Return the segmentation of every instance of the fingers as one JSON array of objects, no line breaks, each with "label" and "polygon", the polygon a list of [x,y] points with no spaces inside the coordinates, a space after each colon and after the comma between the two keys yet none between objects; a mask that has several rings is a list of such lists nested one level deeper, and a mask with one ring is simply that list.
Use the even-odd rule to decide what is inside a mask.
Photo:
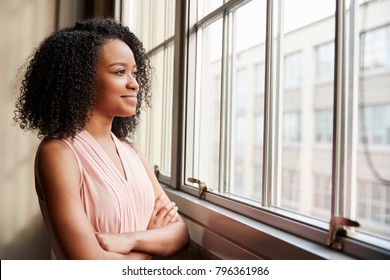
[{"label": "fingers", "polygon": [[159,215],[163,217],[165,217],[170,211],[176,207],[176,211],[177,213],[177,208],[175,203],[170,201],[166,195],[164,194],[163,194],[156,199],[153,214],[155,215]]},{"label": "fingers", "polygon": [[163,226],[171,222],[173,222],[172,219],[175,219],[178,211],[178,208],[174,202],[170,202],[161,208],[159,210],[156,214],[157,218]]},{"label": "fingers", "polygon": [[177,221],[178,219],[178,208],[174,202],[170,202],[167,196],[163,194],[156,199],[154,208],[151,219],[149,223],[150,228],[158,228]]},{"label": "fingers", "polygon": [[171,204],[164,207],[167,210],[162,213],[162,214],[164,217],[164,219],[167,224],[175,222],[177,218],[178,212],[178,208],[174,202],[171,203]]},{"label": "fingers", "polygon": [[169,201],[165,194],[161,195],[155,200],[155,204],[153,214],[156,215],[160,211],[162,207],[168,203],[169,203]]}]

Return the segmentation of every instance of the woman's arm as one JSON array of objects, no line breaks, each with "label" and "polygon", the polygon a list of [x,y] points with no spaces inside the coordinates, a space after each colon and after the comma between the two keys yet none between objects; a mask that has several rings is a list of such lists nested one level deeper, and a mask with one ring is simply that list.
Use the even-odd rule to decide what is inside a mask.
[{"label": "woman's arm", "polygon": [[144,231],[118,234],[114,234],[98,233],[96,236],[101,246],[106,250],[121,253],[125,253],[134,250],[148,253],[165,257],[172,255],[187,247],[189,243],[189,237],[187,228],[183,220],[177,212],[177,208],[169,199],[161,187],[148,162],[144,156],[136,149],[137,154],[138,154],[153,185],[156,200],[155,203],[155,208],[153,212],[149,223],[148,230]]},{"label": "woman's arm", "polygon": [[152,257],[148,254],[137,252],[131,252],[126,255],[106,251],[102,249],[95,237],[94,230],[84,211],[80,195],[80,171],[75,156],[69,147],[62,141],[58,139],[49,139],[42,142],[37,152],[35,169],[37,181],[41,187],[42,195],[47,207],[50,219],[53,226],[54,232],[65,255],[69,259],[146,259]]},{"label": "woman's arm", "polygon": [[102,233],[97,233],[97,238],[100,244],[105,250],[118,253],[125,254],[129,252],[129,250],[145,252],[154,255],[165,257],[171,256],[188,246],[189,239],[187,234],[177,234],[181,232],[186,233],[187,229],[181,219],[180,217],[178,221],[157,229],[135,232],[114,234]]},{"label": "woman's arm", "polygon": [[[182,243],[184,248],[189,242],[184,240],[181,243],[180,238],[176,240],[176,244],[171,243],[169,239],[163,239],[172,235],[176,237],[176,231],[173,227],[182,226],[186,234],[181,235],[186,238],[188,238],[187,228],[177,212],[177,208],[174,203],[170,202],[167,196],[164,194],[156,199],[155,206],[147,231],[115,234],[103,233],[96,233],[96,237],[101,247],[108,251],[124,254],[128,253],[131,250],[139,250],[150,253],[154,255],[169,256],[181,250],[180,245]],[[164,228],[169,225],[170,229]],[[155,241],[159,239],[159,243]],[[175,224],[174,226],[170,225]]]},{"label": "woman's arm", "polygon": [[[130,233],[130,237],[135,239],[135,244],[134,249],[162,256],[170,256],[182,250],[188,246],[190,241],[187,226],[179,214],[176,214],[173,220],[164,226],[155,228],[144,232],[140,232]],[[161,187],[149,163],[142,153],[136,148],[134,148],[142,162],[149,177],[152,182],[156,199],[156,206],[159,199],[163,206],[171,202]],[[165,213],[164,208],[162,216],[159,211],[153,212],[151,220],[155,219],[158,220],[163,218]],[[166,204],[165,201],[169,201]]]}]

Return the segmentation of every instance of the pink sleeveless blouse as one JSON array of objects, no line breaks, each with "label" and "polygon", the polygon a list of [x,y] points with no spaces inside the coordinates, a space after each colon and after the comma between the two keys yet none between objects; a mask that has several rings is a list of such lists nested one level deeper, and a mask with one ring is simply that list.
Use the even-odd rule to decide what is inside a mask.
[{"label": "pink sleeveless blouse", "polygon": [[[62,139],[73,151],[77,160],[80,170],[81,175],[80,190],[80,196],[83,203],[85,212],[96,232],[119,233],[139,231],[147,230],[146,229],[154,207],[154,193],[152,183],[146,171],[142,162],[136,153],[128,143],[121,141],[112,133],[112,137],[114,141],[125,172],[126,178],[123,175],[117,168],[100,145],[88,132],[84,130],[76,135],[75,140]],[[57,259],[64,259],[65,257],[59,245],[53,230],[45,203],[41,198],[39,200],[42,213],[46,227],[48,231],[51,245]],[[39,185],[36,189],[40,189]]]}]

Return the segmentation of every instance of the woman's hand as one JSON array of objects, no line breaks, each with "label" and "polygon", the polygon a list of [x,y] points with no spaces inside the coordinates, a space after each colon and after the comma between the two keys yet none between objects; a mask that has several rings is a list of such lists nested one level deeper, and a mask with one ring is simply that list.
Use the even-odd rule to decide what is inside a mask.
[{"label": "woman's hand", "polygon": [[178,210],[175,204],[171,202],[167,196],[164,194],[158,197],[155,202],[155,206],[150,219],[147,230],[115,234],[101,233],[95,233],[99,245],[106,251],[122,254],[129,258],[138,259],[149,259],[156,255],[166,257],[171,256],[188,246],[189,241],[189,237],[186,225],[178,213]]},{"label": "woman's hand", "polygon": [[[127,254],[133,250],[137,243],[137,234],[129,232],[130,233],[121,233],[117,234],[105,233],[95,233],[96,238],[98,242],[102,249],[106,251],[118,253],[123,254]],[[176,203],[171,202],[165,194],[163,194],[157,198],[155,202],[155,206],[150,219],[147,229],[148,230],[161,228],[178,220],[178,209],[175,204]]]},{"label": "woman's hand", "polygon": [[160,228],[177,221],[178,213],[178,209],[174,202],[170,202],[168,198],[165,194],[163,194],[156,199],[154,209],[152,214],[147,228],[147,230]]},{"label": "woman's hand", "polygon": [[126,254],[130,252],[132,250],[135,243],[135,239],[133,238],[132,237],[131,233],[116,234],[104,233],[96,233],[95,235],[98,242],[102,249],[108,251],[122,254]]}]

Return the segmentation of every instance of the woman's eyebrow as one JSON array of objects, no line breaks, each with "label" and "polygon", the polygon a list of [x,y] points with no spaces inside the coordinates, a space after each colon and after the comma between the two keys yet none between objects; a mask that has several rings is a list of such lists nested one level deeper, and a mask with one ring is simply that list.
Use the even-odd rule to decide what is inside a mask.
[{"label": "woman's eyebrow", "polygon": [[[128,65],[127,63],[123,62],[116,62],[109,64],[107,67],[107,68],[115,66],[122,66],[124,67]],[[134,69],[138,67],[137,66],[135,63],[132,68]]]},{"label": "woman's eyebrow", "polygon": [[115,62],[110,64],[106,67],[119,66],[127,66],[127,63],[121,62]]}]

